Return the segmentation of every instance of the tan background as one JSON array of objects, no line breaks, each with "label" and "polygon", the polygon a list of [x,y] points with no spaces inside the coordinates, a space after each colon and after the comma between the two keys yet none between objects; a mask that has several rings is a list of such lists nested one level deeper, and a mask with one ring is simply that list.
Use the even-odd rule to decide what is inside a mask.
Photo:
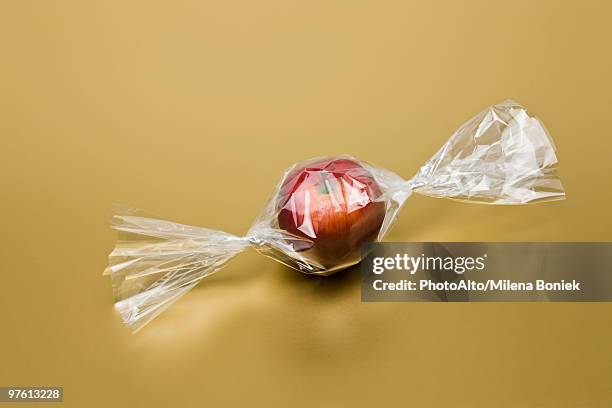
[{"label": "tan background", "polygon": [[417,196],[410,199],[389,241],[495,240],[592,241],[612,239],[610,212],[612,68],[610,52],[612,3],[607,1],[407,1],[399,2],[183,1],[163,2],[2,0],[0,4],[1,270],[0,385],[64,385],[66,407],[145,406],[298,406],[607,407],[612,405],[612,304],[360,304],[357,269],[326,279],[307,278],[249,250],[182,299],[135,337],[122,327],[112,307],[110,283],[101,273],[116,236],[107,226],[112,202],[129,203],[165,219],[245,233],[285,167],[310,156],[351,153],[410,177],[458,126],[488,105],[510,97],[522,102],[545,122],[557,144],[568,201],[508,208],[471,205]]}]

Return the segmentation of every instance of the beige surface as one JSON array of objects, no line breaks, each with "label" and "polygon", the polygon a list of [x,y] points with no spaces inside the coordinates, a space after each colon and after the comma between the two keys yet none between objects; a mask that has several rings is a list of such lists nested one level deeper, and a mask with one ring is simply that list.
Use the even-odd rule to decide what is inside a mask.
[{"label": "beige surface", "polygon": [[113,310],[110,283],[101,274],[116,235],[106,226],[112,202],[128,203],[168,219],[240,233],[247,230],[286,165],[313,156],[349,152],[410,177],[459,125],[489,104],[511,97],[526,105],[545,122],[556,142],[568,201],[525,207],[484,207],[422,197],[411,197],[389,241],[500,240],[611,240],[610,212],[612,68],[610,50],[612,3],[606,1],[248,2],[0,1],[0,110],[2,218],[0,385],[64,385],[66,407],[177,406],[319,406],[588,407],[611,407],[612,345],[611,304],[360,304],[357,270],[326,279],[306,278],[250,250],[199,286],[135,337],[122,327]]}]

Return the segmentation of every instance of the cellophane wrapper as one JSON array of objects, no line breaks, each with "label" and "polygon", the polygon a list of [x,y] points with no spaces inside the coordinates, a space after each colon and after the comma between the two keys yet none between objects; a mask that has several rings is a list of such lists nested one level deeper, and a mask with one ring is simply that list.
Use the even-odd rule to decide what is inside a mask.
[{"label": "cellophane wrapper", "polygon": [[[261,213],[244,236],[145,217],[130,209],[117,210],[112,219],[112,227],[119,231],[119,239],[109,258],[109,265],[105,271],[111,277],[116,307],[126,325],[136,332],[207,276],[217,271],[238,253],[251,246],[264,255],[306,274],[328,275],[361,261],[360,245],[382,240],[397,219],[399,211],[412,193],[477,203],[496,204],[522,204],[563,199],[565,194],[557,173],[557,159],[553,142],[543,124],[514,101],[506,101],[488,108],[460,127],[414,177],[406,180],[393,172],[348,155],[318,158],[295,164],[286,170]],[[359,229],[341,217],[338,225],[345,226],[346,235],[317,236],[325,229],[315,221],[322,218],[313,204],[313,195],[320,194],[322,188],[331,211],[338,211],[342,217],[359,216],[370,223],[368,228]],[[297,176],[300,180],[322,178],[308,188],[297,191],[291,188]],[[316,245],[325,241],[324,251],[317,250]],[[285,219],[295,230],[280,223]],[[353,236],[358,236],[358,240],[349,243]]]}]

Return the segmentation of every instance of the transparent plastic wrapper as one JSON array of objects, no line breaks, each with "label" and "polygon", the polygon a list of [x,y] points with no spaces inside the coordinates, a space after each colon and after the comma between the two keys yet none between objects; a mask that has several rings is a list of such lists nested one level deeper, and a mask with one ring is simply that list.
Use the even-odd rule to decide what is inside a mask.
[{"label": "transparent plastic wrapper", "polygon": [[104,273],[111,276],[117,309],[126,325],[136,332],[205,277],[217,271],[228,261],[249,246],[269,257],[306,274],[328,275],[357,263],[361,260],[362,245],[383,239],[395,221],[399,211],[412,193],[485,204],[522,204],[563,199],[565,194],[557,173],[557,161],[554,145],[542,123],[514,101],[506,101],[485,110],[459,128],[431,159],[424,164],[413,178],[405,179],[392,172],[351,156],[317,158],[298,163],[286,170],[264,209],[244,236],[237,236],[223,232],[134,215],[129,212],[118,213],[112,217],[112,227],[120,232],[120,237],[109,258],[109,265]]}]

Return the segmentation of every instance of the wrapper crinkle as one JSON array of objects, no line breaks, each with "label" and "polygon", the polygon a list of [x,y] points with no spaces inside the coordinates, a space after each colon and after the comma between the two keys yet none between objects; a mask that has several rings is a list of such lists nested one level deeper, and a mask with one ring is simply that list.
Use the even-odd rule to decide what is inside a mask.
[{"label": "wrapper crinkle", "polygon": [[136,332],[205,277],[217,271],[230,259],[249,246],[253,246],[257,251],[304,273],[327,275],[359,262],[361,245],[382,240],[393,224],[406,199],[414,192],[428,196],[491,204],[522,204],[563,199],[565,194],[557,173],[557,161],[554,145],[542,123],[514,101],[506,101],[487,109],[460,127],[429,161],[424,164],[413,178],[406,180],[394,173],[350,156],[320,158],[298,163],[286,170],[269,201],[246,235],[241,237],[219,231],[137,216],[126,212],[112,216],[112,227],[120,232],[120,238],[109,257],[109,265],[104,273],[111,276],[117,309],[126,325]]}]

